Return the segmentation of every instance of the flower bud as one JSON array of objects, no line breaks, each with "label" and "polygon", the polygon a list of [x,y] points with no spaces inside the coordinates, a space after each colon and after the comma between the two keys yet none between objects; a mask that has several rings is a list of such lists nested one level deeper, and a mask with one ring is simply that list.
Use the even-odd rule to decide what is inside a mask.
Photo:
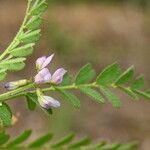
[{"label": "flower bud", "polygon": [[44,94],[39,90],[41,89],[37,89],[37,91],[38,101],[41,107],[45,109],[48,109],[52,107],[56,108],[60,107],[60,102],[49,96],[42,95]]},{"label": "flower bud", "polygon": [[12,90],[25,85],[29,83],[29,81],[25,79],[22,80],[10,82],[5,84],[4,87],[9,90]]}]

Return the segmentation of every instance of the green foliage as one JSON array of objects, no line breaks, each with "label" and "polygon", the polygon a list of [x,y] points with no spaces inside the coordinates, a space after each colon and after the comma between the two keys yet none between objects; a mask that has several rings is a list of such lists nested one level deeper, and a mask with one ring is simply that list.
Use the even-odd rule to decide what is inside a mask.
[{"label": "green foliage", "polygon": [[37,42],[39,40],[40,36],[40,29],[38,29],[34,31],[29,31],[28,33],[28,31],[21,35],[19,40],[26,44],[31,43]]},{"label": "green foliage", "polygon": [[133,89],[134,92],[141,97],[143,97],[149,100],[150,100],[150,93],[145,92],[135,89]]},{"label": "green foliage", "polygon": [[[141,96],[149,100],[150,100],[150,93],[146,91],[140,90],[145,87],[144,86],[145,84],[145,80],[143,76],[139,76],[139,77],[134,79],[134,73],[133,66],[128,69],[122,73],[121,69],[117,63],[112,63],[114,64],[110,65],[101,71],[101,73],[96,77],[95,81],[91,82],[90,83],[91,79],[94,80],[95,72],[91,65],[89,64],[83,66],[77,74],[76,78],[72,79],[68,73],[64,76],[64,81],[59,85],[53,85],[49,84],[50,86],[51,87],[41,89],[43,93],[44,92],[51,91],[56,91],[62,95],[72,106],[76,108],[80,108],[81,104],[79,98],[75,95],[74,90],[78,90],[85,94],[93,99],[93,101],[97,102],[101,104],[105,103],[105,98],[111,103],[113,107],[120,108],[122,104],[120,99],[114,91],[113,89],[118,89],[120,90],[135,100],[139,100]],[[41,107],[38,102],[38,98],[35,92],[37,92],[34,90],[30,92],[26,92],[25,95],[27,101],[28,107],[31,110],[35,110],[37,104],[45,113],[52,114],[52,109],[48,109],[48,110]],[[18,94],[18,90],[21,92],[21,88],[17,90],[16,91],[16,96],[14,90],[14,94],[16,98]],[[35,86],[34,84],[31,86],[28,87],[30,88]],[[75,80],[75,84],[71,82]],[[1,100],[3,98],[3,94],[2,97],[0,95]],[[22,93],[23,91],[24,93],[24,87],[23,89]],[[9,92],[8,93],[10,96]]]},{"label": "green foliage", "polygon": [[[142,88],[144,88],[145,82],[145,80],[143,76],[139,76],[139,77],[134,79],[134,67],[132,66],[128,69],[125,72],[121,73],[121,70],[117,63],[113,63],[115,64],[110,65],[103,70],[102,71],[98,77],[97,76],[96,82],[94,82],[90,84],[82,84],[78,85],[78,83],[76,87],[78,90],[78,88],[83,92],[97,100],[102,100],[103,103],[103,97],[96,92],[95,91],[93,88],[98,88],[102,92],[104,96],[106,96],[109,101],[111,102],[114,107],[119,107],[121,106],[121,102],[117,95],[113,92],[111,90],[112,88],[116,89],[120,89],[120,90],[128,95],[132,98],[136,100],[137,100],[141,97],[143,97],[147,99],[150,99],[150,94],[144,91],[141,91]],[[88,75],[85,70],[85,72],[82,74],[81,78],[86,78],[86,75],[88,78]],[[86,68],[87,64],[85,67],[82,68]],[[77,79],[80,80],[80,77]],[[92,68],[89,69],[93,70]]]},{"label": "green foliage", "polygon": [[84,93],[92,98],[96,101],[101,104],[102,103],[104,103],[104,98],[103,97],[100,93],[93,89],[89,87],[80,87],[79,89]]},{"label": "green foliage", "polygon": [[123,86],[118,86],[120,89],[121,90],[133,99],[135,100],[139,100],[139,98],[135,92],[129,88],[121,87]]},{"label": "green foliage", "polygon": [[50,134],[47,134],[39,138],[28,145],[29,148],[38,148],[42,146],[46,143],[50,141],[52,139],[53,135],[54,134],[48,133]]},{"label": "green foliage", "polygon": [[97,79],[97,84],[102,85],[112,84],[120,75],[121,73],[121,71],[117,63],[115,63],[111,65],[107,67],[105,67],[107,68],[103,70],[100,74]]},{"label": "green foliage", "polygon": [[5,79],[5,78],[7,74],[6,73],[6,69],[1,69],[0,72],[0,81]]},{"label": "green foliage", "polygon": [[[117,63],[114,63],[103,69],[99,75],[95,78],[95,82],[94,79],[95,75],[95,71],[90,64],[88,64],[82,67],[78,73],[77,72],[76,78],[72,78],[68,73],[64,76],[64,81],[59,85],[49,84],[49,87],[45,88],[41,88],[42,92],[52,91],[56,91],[60,93],[72,106],[76,108],[80,108],[81,104],[80,99],[75,95],[74,90],[78,90],[85,94],[93,99],[93,101],[97,102],[100,104],[105,103],[105,97],[115,108],[120,108],[122,104],[120,98],[117,96],[116,91],[118,89],[129,96],[134,100],[139,100],[141,96],[149,100],[150,100],[150,94],[147,90],[143,90],[145,85],[145,80],[143,76],[139,76],[137,79],[134,75],[134,71],[133,66],[126,70],[127,71],[122,71]],[[51,108],[47,110],[41,107],[38,102],[38,98],[36,94],[36,90],[34,89],[30,92],[27,92],[28,89],[33,88],[37,85],[30,83],[29,88],[23,87],[21,87],[15,91],[11,91],[14,93],[9,92],[2,95],[0,95],[0,98],[2,101],[8,99],[24,95],[25,96],[27,101],[28,107],[31,110],[35,110],[37,104],[45,113],[52,114],[52,110]],[[17,58],[18,62],[22,59],[21,58]],[[71,82],[75,80],[75,83]],[[19,94],[23,92],[25,93],[23,94]]]},{"label": "green foliage", "polygon": [[39,148],[44,149],[49,148],[52,150],[58,149],[61,150],[74,150],[72,149],[79,150],[83,150],[81,149],[88,150],[134,150],[137,148],[138,144],[135,142],[124,144],[119,143],[113,144],[107,144],[107,142],[105,141],[99,142],[96,144],[91,144],[91,139],[87,137],[86,137],[82,139],[74,140],[75,139],[75,135],[74,134],[70,134],[59,139],[58,138],[56,142],[52,142],[53,138],[53,134],[49,133],[44,135],[40,137],[36,140],[28,144],[23,144],[23,142],[29,143],[25,141],[27,141],[31,135],[31,130],[26,130],[20,135],[16,138],[11,138],[9,143],[9,138],[10,136],[4,132],[1,132],[0,135],[0,148],[3,149],[25,149],[34,149]]},{"label": "green foliage", "polygon": [[9,107],[6,103],[1,103],[0,108],[0,128],[7,127],[11,125],[12,121],[12,115],[11,111]]},{"label": "green foliage", "polygon": [[142,89],[145,85],[145,81],[144,76],[140,76],[133,82],[132,86],[131,84],[132,89]]},{"label": "green foliage", "polygon": [[71,78],[68,73],[66,73],[63,78],[63,80],[61,84],[61,85],[65,85],[64,86],[72,84]]},{"label": "green foliage", "polygon": [[76,149],[89,145],[91,142],[90,138],[86,137],[74,143],[67,147],[70,149]]},{"label": "green foliage", "polygon": [[124,84],[129,82],[131,79],[132,81],[132,79],[134,75],[134,69],[132,65],[129,69],[128,69],[122,74],[120,76],[116,81],[115,84],[118,85]]},{"label": "green foliage", "polygon": [[38,98],[36,94],[34,93],[27,93],[25,97],[26,97],[27,105],[30,111],[31,109],[31,111],[35,110],[36,106],[38,105],[46,114],[51,115],[52,113],[52,109],[45,109],[40,106],[38,102]]},{"label": "green foliage", "polygon": [[29,138],[32,132],[31,130],[27,130],[25,131],[20,135],[16,138],[10,141],[7,145],[8,149],[10,147],[15,147],[19,145],[25,141]]},{"label": "green foliage", "polygon": [[0,68],[2,69],[13,70],[17,71],[23,69],[25,65],[24,61],[26,60],[26,59],[22,57],[23,58],[19,58],[9,59],[10,60],[0,62]]},{"label": "green foliage", "polygon": [[60,148],[66,145],[67,144],[68,144],[74,139],[75,135],[76,134],[70,134],[66,136],[61,139],[59,139],[61,140],[51,146],[53,148]]},{"label": "green foliage", "polygon": [[41,17],[45,10],[46,10],[47,6],[46,0],[28,0],[28,4],[25,17],[21,27],[19,31],[11,43],[5,51],[4,51],[0,57],[0,81],[4,80],[5,79],[7,70],[10,71],[17,71],[23,69],[25,65],[24,61],[27,59],[23,58],[33,53],[33,47],[40,37],[40,32],[41,30],[39,29],[42,21]]},{"label": "green foliage", "polygon": [[32,30],[38,29],[40,26],[42,22],[42,20],[40,16],[33,16],[27,23],[26,25],[27,29]]},{"label": "green foliage", "polygon": [[31,109],[31,111],[35,110],[37,101],[37,95],[35,94],[29,93],[26,95],[27,105],[30,111]]},{"label": "green foliage", "polygon": [[75,82],[78,86],[78,84],[82,84],[86,83],[94,78],[95,74],[96,74],[94,70],[92,69],[92,65],[90,64],[88,64],[83,67],[81,69],[77,75],[76,78]]},{"label": "green foliage", "polygon": [[69,102],[76,108],[80,108],[81,104],[80,105],[80,100],[73,94],[72,93],[65,90],[59,89],[57,90],[67,99],[65,100],[69,100],[67,101]]},{"label": "green foliage", "polygon": [[4,131],[0,133],[0,146],[1,146],[7,142],[9,140],[10,136],[9,135],[4,132],[6,131]]},{"label": "green foliage", "polygon": [[117,108],[121,107],[121,103],[119,98],[117,97],[119,96],[117,96],[113,93],[106,87],[101,86],[100,88],[103,93],[112,104],[113,106]]},{"label": "green foliage", "polygon": [[31,14],[34,15],[38,15],[45,11],[47,9],[47,5],[46,0],[37,0],[34,5],[32,9],[31,10]]},{"label": "green foliage", "polygon": [[13,49],[10,53],[12,56],[17,57],[22,57],[27,56],[31,54],[32,54],[33,48],[33,46],[36,44],[32,43],[30,44],[28,44],[24,46],[18,47],[20,48]]},{"label": "green foliage", "polygon": [[[129,69],[128,69],[122,73],[121,69],[117,63],[113,63],[104,69],[98,76],[95,82],[93,82],[89,83],[90,80],[94,78],[95,72],[94,70],[90,64],[88,64],[81,68],[81,69],[77,75],[76,79],[74,84],[69,85],[65,85],[57,86],[56,89],[65,95],[66,98],[70,101],[72,105],[76,107],[80,104],[78,99],[74,96],[65,90],[75,89],[73,90],[79,90],[89,96],[95,101],[100,103],[104,103],[104,96],[108,99],[111,104],[116,108],[121,107],[121,102],[118,96],[112,91],[113,87],[114,89],[118,89],[120,90],[131,97],[131,98],[138,101],[141,96],[147,99],[150,99],[150,93],[142,91],[140,90],[144,87],[145,83],[145,80],[143,76],[139,76],[139,77],[134,79],[134,71],[133,66],[129,67]],[[99,92],[94,88],[96,88],[101,91]],[[102,96],[101,92],[102,93],[104,94]]]}]

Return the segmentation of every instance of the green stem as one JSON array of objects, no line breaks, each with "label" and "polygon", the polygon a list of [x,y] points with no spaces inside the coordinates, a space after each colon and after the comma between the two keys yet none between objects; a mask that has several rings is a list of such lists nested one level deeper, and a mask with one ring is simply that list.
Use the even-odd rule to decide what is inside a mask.
[{"label": "green stem", "polygon": [[[35,86],[37,86],[33,83],[29,84],[23,87],[21,87],[15,90],[11,91],[8,92],[0,95],[0,102],[1,102],[15,98],[19,97],[24,96],[29,92],[31,93],[35,93],[36,91]],[[94,81],[94,83],[79,85],[71,84],[73,85],[61,86],[57,86],[57,89],[68,90],[77,89],[81,87],[99,87],[99,85],[97,85]],[[42,91],[45,92],[52,91],[56,91],[56,90],[55,86],[52,86],[48,88],[43,88]],[[34,88],[33,89],[33,90],[30,89]]]},{"label": "green stem", "polygon": [[15,43],[17,42],[18,38],[23,31],[24,29],[24,27],[29,15],[28,13],[30,8],[31,2],[31,0],[29,0],[28,3],[25,17],[21,26],[18,32],[13,40],[6,50],[0,55],[0,61],[4,59],[2,58],[6,58],[5,57],[9,52]]},{"label": "green stem", "polygon": [[19,88],[12,91],[10,91],[0,95],[0,102],[2,102],[2,101],[10,99],[16,97],[16,96],[21,94],[21,93],[26,91],[30,89],[35,87],[33,83],[32,83],[30,84],[29,84],[25,86]]}]

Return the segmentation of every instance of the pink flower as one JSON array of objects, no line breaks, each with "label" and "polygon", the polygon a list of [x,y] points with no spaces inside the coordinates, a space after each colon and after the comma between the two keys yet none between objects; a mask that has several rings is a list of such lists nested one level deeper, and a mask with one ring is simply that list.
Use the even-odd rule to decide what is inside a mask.
[{"label": "pink flower", "polygon": [[38,74],[35,76],[34,81],[34,82],[38,84],[43,83],[47,83],[51,81],[51,74],[47,68],[42,69],[39,73],[38,71]]},{"label": "pink flower", "polygon": [[38,71],[43,69],[43,68],[47,67],[48,63],[49,65],[52,60],[54,56],[54,54],[53,54],[48,57],[44,56],[37,59],[36,63],[36,67]]},{"label": "pink flower", "polygon": [[56,70],[52,76],[51,83],[58,84],[59,84],[63,81],[63,77],[67,71],[63,68],[60,68]]}]

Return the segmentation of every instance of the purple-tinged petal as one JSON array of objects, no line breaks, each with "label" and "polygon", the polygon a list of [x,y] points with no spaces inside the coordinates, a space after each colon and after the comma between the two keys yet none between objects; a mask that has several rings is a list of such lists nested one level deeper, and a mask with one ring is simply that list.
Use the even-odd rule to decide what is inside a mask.
[{"label": "purple-tinged petal", "polygon": [[59,70],[58,68],[52,76],[51,82],[56,84],[60,84],[62,82],[63,78],[63,77],[67,71],[63,68],[59,68]]},{"label": "purple-tinged petal", "polygon": [[42,68],[43,63],[46,61],[46,56],[45,56],[38,58],[36,61],[36,68],[39,70],[43,69]]},{"label": "purple-tinged petal", "polygon": [[28,83],[29,83],[29,81],[25,79],[21,79],[23,80],[13,81],[5,84],[4,87],[9,90],[12,90],[25,85]]},{"label": "purple-tinged petal", "polygon": [[35,75],[34,82],[38,84],[42,83],[46,83],[51,81],[51,74],[47,68],[42,69],[36,76]]},{"label": "purple-tinged petal", "polygon": [[38,74],[42,76],[43,77],[47,75],[48,74],[50,74],[50,71],[46,68],[45,68],[41,70]]},{"label": "purple-tinged petal", "polygon": [[40,104],[43,108],[48,109],[52,107],[56,108],[60,107],[60,102],[51,97],[47,96],[41,96],[41,98],[40,96],[38,100]]},{"label": "purple-tinged petal", "polygon": [[44,76],[44,81],[46,82],[50,82],[51,80],[51,74],[46,74],[48,75]]},{"label": "purple-tinged petal", "polygon": [[43,63],[41,67],[42,70],[44,68],[47,67],[47,65],[49,65],[52,60],[54,56],[54,54],[53,54],[48,57],[46,59]]},{"label": "purple-tinged petal", "polygon": [[14,84],[12,83],[14,82],[8,82],[10,83],[6,83],[4,86],[6,89],[11,90],[18,88],[18,86]]},{"label": "purple-tinged petal", "polygon": [[38,84],[45,82],[44,81],[43,77],[39,74],[37,74],[34,78],[34,82]]}]

